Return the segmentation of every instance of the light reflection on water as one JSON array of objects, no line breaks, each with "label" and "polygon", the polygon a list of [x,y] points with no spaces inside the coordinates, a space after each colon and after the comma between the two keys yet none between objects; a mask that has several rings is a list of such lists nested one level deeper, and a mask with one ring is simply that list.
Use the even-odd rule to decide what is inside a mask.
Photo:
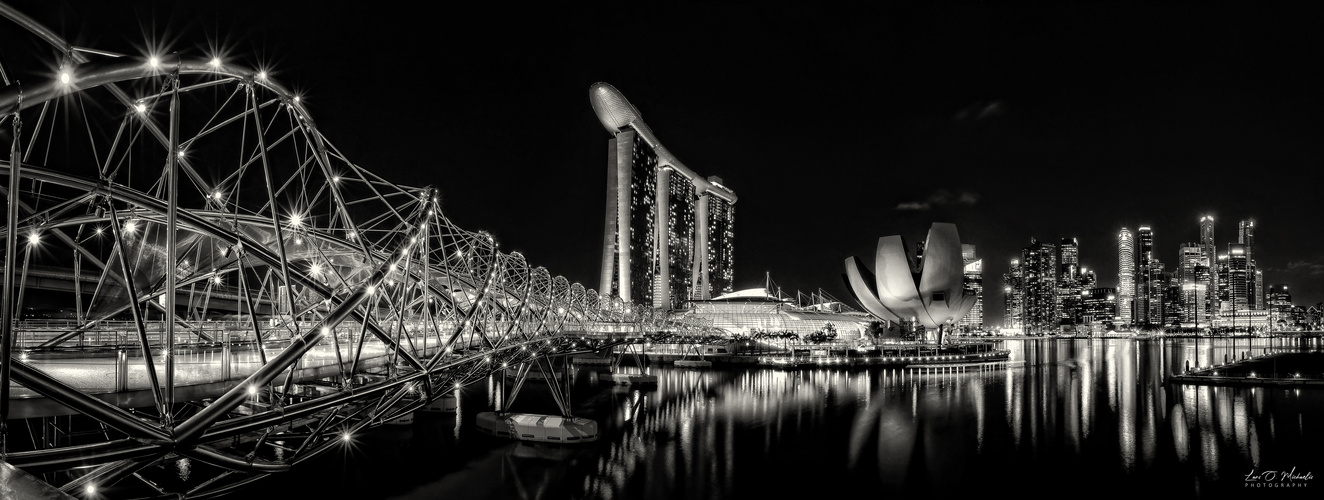
[{"label": "light reflection on water", "polygon": [[[409,430],[391,429],[365,438],[356,455],[314,467],[342,471],[334,476],[316,475],[323,488],[360,498],[487,498],[716,499],[813,497],[850,492],[941,498],[1010,492],[1136,494],[1174,498],[1246,497],[1244,477],[1250,470],[1291,469],[1324,477],[1324,389],[1218,387],[1163,384],[1164,377],[1183,370],[1187,362],[1201,366],[1281,347],[1278,340],[1146,340],[1006,340],[1018,367],[966,371],[846,368],[783,370],[737,367],[696,370],[654,364],[646,369],[660,379],[656,387],[624,387],[598,381],[599,367],[575,369],[574,414],[599,422],[600,441],[578,446],[513,443],[477,435],[471,424],[476,413],[490,410],[504,388],[498,383],[464,388],[456,416],[419,418]],[[556,414],[554,403],[534,385],[524,387],[513,410]],[[1313,483],[1303,490],[1273,491],[1274,497],[1303,496],[1324,486]],[[284,481],[294,485],[311,472],[297,468]]]},{"label": "light reflection on water", "polygon": [[[1324,443],[1324,431],[1309,425],[1324,416],[1324,389],[1239,388],[1163,384],[1163,377],[1184,369],[1188,358],[1193,366],[1204,366],[1277,347],[1272,340],[1200,340],[1141,341],[1101,339],[1007,341],[1023,367],[958,373],[891,369],[816,369],[797,371],[737,369],[698,372],[658,367],[661,382],[648,407],[632,409],[633,426],[624,427],[625,448],[615,443],[604,472],[626,464],[631,470],[657,470],[628,480],[601,481],[591,476],[574,496],[585,498],[633,498],[630,488],[708,498],[733,498],[854,487],[883,492],[964,495],[1021,478],[1072,491],[1166,493],[1185,498],[1246,494],[1243,477],[1253,468],[1292,468],[1317,470],[1324,462],[1314,454]],[[1279,422],[1291,420],[1290,434]]]}]

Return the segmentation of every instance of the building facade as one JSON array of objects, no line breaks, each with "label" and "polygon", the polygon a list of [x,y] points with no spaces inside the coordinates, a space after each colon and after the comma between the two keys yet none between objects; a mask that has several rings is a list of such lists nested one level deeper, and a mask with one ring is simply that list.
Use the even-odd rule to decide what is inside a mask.
[{"label": "building facade", "polygon": [[1101,288],[1097,287],[1082,291],[1081,297],[1082,307],[1082,326],[1086,327],[1090,333],[1099,334],[1115,329],[1115,320],[1117,316],[1118,301],[1115,288],[1105,287]]},{"label": "building facade", "polygon": [[972,308],[960,321],[959,325],[964,332],[975,332],[983,330],[983,313],[982,302],[983,294],[982,259],[977,257],[974,244],[962,244],[962,258],[964,267],[963,282],[964,289],[975,295],[975,304]]},{"label": "building facade", "polygon": [[1021,268],[1021,290],[1023,329],[1028,333],[1048,333],[1058,331],[1060,324],[1060,303],[1057,291],[1057,254],[1055,245],[1038,241],[1031,237],[1030,245],[1022,249],[1020,262]]},{"label": "building facade", "polygon": [[611,85],[598,83],[590,87],[590,103],[602,124],[613,136],[608,142],[608,169],[599,293],[660,309],[678,309],[686,300],[705,300],[731,291],[734,279],[734,207],[738,197],[716,177],[701,177],[685,166],[661,144],[633,105]]},{"label": "building facade", "polygon": [[1134,323],[1133,311],[1136,285],[1135,280],[1135,240],[1129,229],[1123,228],[1118,234],[1118,285],[1116,293],[1117,307],[1117,318],[1116,323],[1119,328],[1130,328]]},{"label": "building facade", "polygon": [[1137,233],[1136,276],[1135,308],[1133,321],[1137,328],[1144,328],[1161,322],[1161,295],[1156,294],[1156,288],[1161,289],[1155,285],[1156,267],[1154,252],[1154,235],[1152,229],[1148,226],[1140,226]]},{"label": "building facade", "polygon": [[1208,268],[1208,275],[1205,288],[1206,296],[1201,316],[1212,319],[1216,316],[1219,309],[1219,298],[1217,293],[1219,289],[1220,277],[1218,273],[1218,259],[1214,237],[1215,233],[1214,219],[1211,215],[1201,216],[1200,222],[1199,245],[1204,258],[1205,264]]}]

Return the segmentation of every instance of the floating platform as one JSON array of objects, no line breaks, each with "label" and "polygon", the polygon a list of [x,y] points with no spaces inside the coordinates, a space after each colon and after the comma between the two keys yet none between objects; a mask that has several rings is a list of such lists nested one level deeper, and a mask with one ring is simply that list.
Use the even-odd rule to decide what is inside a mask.
[{"label": "floating platform", "polygon": [[608,357],[594,356],[574,356],[571,363],[583,365],[609,365],[613,364],[613,359]]},{"label": "floating platform", "polygon": [[712,366],[712,362],[704,360],[689,360],[682,359],[674,361],[674,366],[684,368],[708,368]]},{"label": "floating platform", "polygon": [[[545,381],[549,378],[562,379],[565,375],[564,371],[555,371],[550,374],[546,374],[541,370],[535,368],[528,371],[526,378],[527,381]],[[507,368],[504,372],[506,378],[516,378],[518,374],[518,370],[511,368]]]},{"label": "floating platform", "polygon": [[986,368],[990,367],[997,368],[1015,366],[1024,366],[1024,360],[1011,361],[999,360],[993,361],[968,362],[958,363],[920,363],[907,365],[906,368],[911,369],[956,369],[979,368]]},{"label": "floating platform", "polygon": [[458,405],[458,398],[451,395],[445,395],[431,402],[423,407],[419,411],[431,413],[454,413]]},{"label": "floating platform", "polygon": [[644,385],[651,384],[655,385],[659,382],[657,375],[635,374],[602,373],[598,375],[600,380],[614,383],[618,385]]},{"label": "floating platform", "polygon": [[589,419],[525,413],[509,413],[483,412],[476,415],[476,424],[479,431],[492,436],[507,438],[524,441],[555,443],[576,443],[597,441],[598,435],[597,422]]}]

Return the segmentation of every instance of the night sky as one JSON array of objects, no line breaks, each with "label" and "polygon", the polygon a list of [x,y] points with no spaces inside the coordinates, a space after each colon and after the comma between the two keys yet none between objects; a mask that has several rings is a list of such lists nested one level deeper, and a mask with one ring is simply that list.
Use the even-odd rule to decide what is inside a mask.
[{"label": "night sky", "polygon": [[847,256],[872,259],[877,238],[894,234],[918,242],[933,222],[951,222],[984,260],[985,325],[1001,325],[1002,273],[1030,240],[1080,239],[1082,264],[1098,273],[1100,286],[1117,286],[1117,231],[1149,224],[1154,230],[1158,257],[1173,271],[1180,243],[1198,241],[1198,217],[1213,214],[1220,253],[1235,239],[1237,221],[1253,217],[1257,225],[1255,256],[1268,284],[1287,283],[1298,306],[1324,302],[1324,203],[1319,195],[1324,161],[1324,8],[1317,2],[1174,3],[1066,2],[1031,8],[984,2],[875,3],[828,7],[780,3],[684,7],[611,1],[586,8],[533,11],[507,3],[485,12],[438,3],[424,10],[402,2],[257,2],[243,1],[100,5],[89,2],[11,3],[78,44],[132,52],[148,32],[182,53],[207,54],[216,46],[245,64],[270,66],[274,78],[301,92],[322,133],[353,161],[395,182],[439,187],[447,215],[463,228],[492,231],[505,249],[521,251],[530,262],[594,289],[598,280],[609,137],[588,105],[588,87],[599,80],[614,85],[637,107],[663,144],[699,175],[718,175],[736,194],[736,288],[762,287],[766,271],[787,293],[823,291],[850,302],[840,276]]}]

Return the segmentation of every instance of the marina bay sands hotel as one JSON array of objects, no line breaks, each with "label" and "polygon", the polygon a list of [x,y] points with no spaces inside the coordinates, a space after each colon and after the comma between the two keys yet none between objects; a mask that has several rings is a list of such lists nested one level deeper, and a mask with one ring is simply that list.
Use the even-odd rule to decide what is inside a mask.
[{"label": "marina bay sands hotel", "polygon": [[701,177],[682,163],[664,147],[643,120],[641,114],[617,89],[606,83],[595,83],[590,88],[590,103],[603,125],[614,137],[608,141],[608,162],[600,293],[659,308],[676,309],[686,300],[704,300],[732,291],[733,271],[733,220],[736,195],[715,176]]}]

